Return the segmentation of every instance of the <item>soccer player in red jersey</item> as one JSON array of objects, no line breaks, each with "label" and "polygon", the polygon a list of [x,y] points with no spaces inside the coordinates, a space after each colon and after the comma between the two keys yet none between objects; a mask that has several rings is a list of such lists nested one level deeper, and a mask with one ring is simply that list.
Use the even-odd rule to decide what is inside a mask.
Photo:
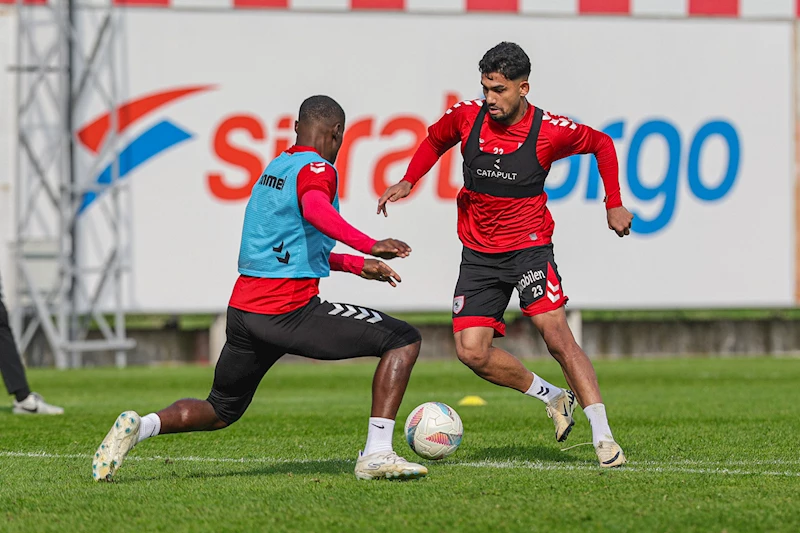
[{"label": "soccer player in red jersey", "polygon": [[[622,204],[618,179],[618,160],[610,136],[533,106],[528,102],[530,61],[523,49],[514,43],[502,42],[487,52],[479,63],[485,100],[465,101],[454,105],[428,131],[428,136],[419,146],[402,181],[386,190],[378,202],[378,212],[387,215],[386,204],[405,197],[446,151],[460,142],[464,163],[464,186],[458,194],[458,234],[463,246],[461,266],[453,303],[453,325],[458,358],[479,376],[495,384],[512,388],[543,401],[554,423],[558,442],[566,439],[574,423],[572,416],[577,398],[591,425],[595,448],[601,467],[617,467],[627,460],[611,433],[593,365],[573,337],[564,310],[567,298],[554,260],[552,238],[554,223],[546,204],[544,183],[552,163],[575,154],[594,153],[606,193],[607,223],[621,237],[629,234],[633,216]],[[493,345],[493,338],[506,334],[503,316],[515,287],[518,291],[523,312],[539,330],[553,357],[559,362],[571,391],[558,388],[530,371],[514,356]]]}]

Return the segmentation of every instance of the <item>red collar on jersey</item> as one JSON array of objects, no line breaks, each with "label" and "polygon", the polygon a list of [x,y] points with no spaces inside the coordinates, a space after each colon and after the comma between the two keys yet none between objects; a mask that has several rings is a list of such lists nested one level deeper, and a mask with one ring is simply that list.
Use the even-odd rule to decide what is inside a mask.
[{"label": "red collar on jersey", "polygon": [[287,149],[286,152],[292,154],[299,152],[314,152],[318,153],[315,148],[306,146],[298,145],[293,145],[293,146]]}]

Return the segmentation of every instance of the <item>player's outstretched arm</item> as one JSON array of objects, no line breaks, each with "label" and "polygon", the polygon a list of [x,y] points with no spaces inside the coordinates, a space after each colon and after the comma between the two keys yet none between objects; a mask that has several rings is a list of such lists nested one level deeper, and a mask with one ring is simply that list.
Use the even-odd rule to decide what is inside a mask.
[{"label": "player's outstretched arm", "polygon": [[607,212],[607,220],[609,229],[613,230],[620,238],[630,234],[632,225],[633,215],[622,204],[618,175],[618,161],[615,147],[611,137],[602,132],[585,127],[588,131],[588,143],[590,147],[589,151],[595,155],[603,184],[606,194],[605,201]]},{"label": "player's outstretched arm", "polygon": [[371,248],[370,255],[371,255],[385,259],[391,259],[397,257],[405,258],[409,256],[411,252],[410,246],[404,242],[396,239],[389,238],[378,242]]},{"label": "player's outstretched arm", "polygon": [[327,236],[345,244],[360,252],[384,259],[391,259],[397,257],[407,257],[412,250],[405,242],[390,238],[378,241],[361,232],[347,222],[333,207],[327,194],[319,190],[313,189],[302,195],[301,204],[303,217],[318,230]]},{"label": "player's outstretched arm", "polygon": [[378,201],[377,215],[383,212],[384,216],[388,216],[386,205],[389,202],[395,202],[409,195],[413,187],[436,163],[439,159],[440,155],[431,143],[430,138],[426,138],[417,149],[410,162],[404,178],[398,183],[388,188],[383,194]]},{"label": "player's outstretched arm", "polygon": [[331,252],[329,255],[329,263],[331,271],[348,272],[356,275],[360,275],[363,269],[365,261],[365,257],[348,254],[340,254]]},{"label": "player's outstretched arm", "polygon": [[360,276],[365,279],[380,281],[389,283],[392,287],[396,287],[401,280],[400,276],[390,267],[382,261],[375,259],[366,259]]},{"label": "player's outstretched arm", "polygon": [[590,150],[595,155],[606,195],[605,201],[606,205],[608,227],[615,232],[620,238],[630,234],[632,225],[633,215],[622,204],[618,175],[618,161],[615,147],[611,137],[602,132],[586,127],[588,131]]},{"label": "player's outstretched arm", "polygon": [[409,195],[413,186],[409,181],[403,180],[398,183],[388,188],[380,198],[378,201],[378,207],[377,214],[383,213],[385,217],[388,216],[386,208],[387,202],[395,202]]},{"label": "player's outstretched arm", "polygon": [[389,283],[391,286],[396,287],[396,283],[402,282],[400,276],[390,267],[383,262],[377,259],[370,259],[352,255],[331,253],[329,257],[329,263],[332,271],[350,272],[366,279]]},{"label": "player's outstretched arm", "polygon": [[548,167],[552,162],[572,155],[590,153],[595,155],[600,175],[606,194],[605,201],[608,227],[622,237],[630,234],[633,216],[622,204],[618,175],[618,160],[615,147],[611,137],[588,126],[572,122],[569,118],[545,113],[542,130],[551,142],[543,149],[541,154],[537,153],[543,166]]},{"label": "player's outstretched arm", "polygon": [[418,147],[409,163],[408,168],[402,181],[388,188],[378,201],[377,215],[382,212],[384,216],[388,216],[386,208],[387,202],[395,202],[409,195],[414,185],[436,164],[440,157],[461,140],[460,132],[464,117],[463,112],[467,109],[477,109],[481,103],[474,102],[464,102],[456,104],[445,112],[439,120],[428,128],[428,135]]}]

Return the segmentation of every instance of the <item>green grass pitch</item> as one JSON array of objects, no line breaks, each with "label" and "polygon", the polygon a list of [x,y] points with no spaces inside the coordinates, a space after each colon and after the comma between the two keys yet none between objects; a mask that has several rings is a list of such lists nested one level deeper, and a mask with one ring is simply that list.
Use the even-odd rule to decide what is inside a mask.
[{"label": "green grass pitch", "polygon": [[[590,445],[562,452],[561,447],[591,440],[586,416],[576,410],[576,427],[566,444],[555,443],[552,424],[538,401],[482,381],[457,362],[419,362],[398,416],[394,448],[409,459],[415,457],[404,441],[400,428],[412,407],[429,400],[445,401],[460,413],[466,432],[460,450],[442,462],[428,462],[430,473],[427,479],[407,482],[357,481],[353,474],[354,460],[365,440],[374,360],[351,363],[278,364],[265,378],[248,412],[237,424],[220,432],[159,436],[135,447],[112,484],[97,484],[91,480],[91,456],[118,413],[131,408],[144,415],[182,397],[206,397],[214,369],[204,367],[103,369],[73,371],[31,370],[29,377],[35,389],[67,410],[63,417],[12,416],[8,401],[0,410],[0,532],[156,531],[311,531],[493,532],[654,531],[692,532],[800,531],[800,359],[683,359],[603,361],[596,364],[613,431],[628,456],[629,465],[616,471],[600,471]],[[530,361],[525,364],[554,383],[564,384],[558,368],[552,361]],[[489,404],[482,407],[457,407],[458,400],[468,394],[481,395]]]}]

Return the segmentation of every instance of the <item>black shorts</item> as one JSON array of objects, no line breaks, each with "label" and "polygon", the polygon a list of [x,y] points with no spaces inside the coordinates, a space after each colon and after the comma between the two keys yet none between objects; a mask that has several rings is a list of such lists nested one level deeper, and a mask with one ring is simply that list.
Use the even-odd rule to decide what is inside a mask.
[{"label": "black shorts", "polygon": [[496,336],[503,336],[505,332],[505,323],[503,318],[514,289],[519,292],[520,306],[525,316],[533,316],[557,309],[566,304],[568,298],[564,295],[553,253],[553,245],[549,244],[510,252],[490,254],[463,248],[459,277],[455,290],[453,305],[453,327],[456,332],[472,327],[493,327]]},{"label": "black shorts", "polygon": [[248,312],[229,307],[227,313],[226,341],[217,364],[212,389],[208,398],[219,418],[230,425],[241,417],[249,405],[262,378],[275,362],[287,353],[320,360],[338,360],[369,356],[381,356],[388,351],[421,341],[420,332],[407,323],[375,310],[354,305],[324,302],[315,296],[308,304],[294,311],[279,315],[268,315]]}]

